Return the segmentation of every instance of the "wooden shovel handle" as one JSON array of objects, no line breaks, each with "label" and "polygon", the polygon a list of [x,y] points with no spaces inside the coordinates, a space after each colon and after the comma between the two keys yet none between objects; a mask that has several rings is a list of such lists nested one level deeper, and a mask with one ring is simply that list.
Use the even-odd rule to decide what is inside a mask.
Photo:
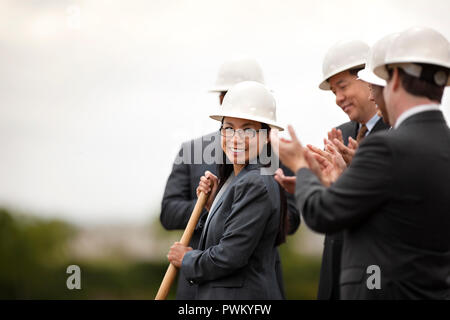
[{"label": "wooden shovel handle", "polygon": [[[180,241],[184,246],[188,246],[193,234],[195,228],[197,224],[208,197],[205,193],[201,192],[199,196],[196,203],[185,230]],[[162,281],[159,289],[155,298],[155,300],[165,300],[170,290],[172,284],[176,276],[178,270],[174,265],[170,264]]]}]

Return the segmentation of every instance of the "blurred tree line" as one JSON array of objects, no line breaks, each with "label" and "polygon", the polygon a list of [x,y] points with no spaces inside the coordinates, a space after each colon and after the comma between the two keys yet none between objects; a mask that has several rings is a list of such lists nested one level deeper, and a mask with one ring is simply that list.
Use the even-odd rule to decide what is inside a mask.
[{"label": "blurred tree line", "polygon": [[[78,227],[59,220],[34,217],[0,208],[0,299],[153,299],[158,289],[168,264],[165,255],[158,261],[142,261],[130,259],[100,259],[90,260],[75,258],[69,249],[69,245],[79,231]],[[295,249],[295,241],[290,241],[298,235],[288,238],[287,244],[282,245],[280,249],[284,273],[286,295],[288,299],[315,299],[319,275],[320,259],[299,255]],[[81,270],[81,289],[69,290],[66,285],[67,278],[72,274],[65,273],[68,265],[78,265]],[[155,219],[148,227],[160,238],[168,237],[172,241],[174,234],[163,230],[159,223],[159,219]],[[168,298],[174,299],[175,283]]]}]

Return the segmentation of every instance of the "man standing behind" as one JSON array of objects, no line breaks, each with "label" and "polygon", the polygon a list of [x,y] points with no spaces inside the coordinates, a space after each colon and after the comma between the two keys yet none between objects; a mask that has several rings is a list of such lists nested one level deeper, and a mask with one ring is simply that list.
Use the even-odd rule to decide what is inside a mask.
[{"label": "man standing behind", "polygon": [[[358,72],[364,68],[369,51],[369,47],[366,43],[356,40],[352,41],[341,41],[337,43],[329,49],[324,59],[323,66],[323,80],[318,87],[324,90],[331,90],[335,96],[337,105],[348,115],[350,121],[340,125],[329,133],[329,138],[336,146],[343,156],[348,166],[356,149],[357,143],[361,142],[364,137],[374,132],[387,129],[389,126],[377,115],[377,111],[375,103],[369,99],[370,91],[368,84],[357,77]],[[349,143],[353,146],[350,148],[346,147]]]},{"label": "man standing behind", "polygon": [[[359,70],[363,69],[366,62],[369,46],[362,41],[354,40],[352,41],[340,41],[329,49],[323,61],[323,80],[318,87],[323,90],[331,90],[335,96],[336,103],[348,116],[350,121],[340,125],[329,134],[330,141],[335,143],[348,165],[355,150],[346,146],[350,143],[356,145],[367,135],[377,131],[389,128],[377,114],[376,105],[369,99],[370,91],[367,83],[358,79],[357,74]],[[325,238],[318,294],[319,300],[339,299],[339,281],[343,236],[341,232],[327,233]]]},{"label": "man standing behind", "polygon": [[[220,138],[219,129],[217,131],[187,142],[183,143],[168,179],[163,197],[160,220],[164,228],[168,230],[184,230],[197,200],[196,190],[201,177],[208,171],[217,175],[216,163],[223,159],[217,159],[213,151],[210,158],[206,159],[210,155],[208,151],[220,149]],[[223,99],[228,90],[236,84],[245,81],[254,81],[264,84],[263,72],[258,62],[250,58],[240,58],[227,61],[220,67],[215,85],[210,91],[219,93],[219,101],[221,105]],[[180,272],[178,281],[176,298],[180,300],[193,300],[196,296],[196,285],[188,282]],[[287,195],[289,227],[289,234],[295,233],[300,223],[300,214],[297,209],[293,195]],[[196,250],[208,213],[204,208],[189,245]],[[281,264],[278,259],[278,279],[282,291],[284,292],[281,273]],[[290,171],[288,175],[294,175]]]},{"label": "man standing behind", "polygon": [[[323,80],[318,87],[323,90],[331,90],[335,95],[336,103],[348,116],[350,121],[332,129],[328,134],[329,141],[334,144],[333,148],[340,152],[347,165],[349,165],[359,143],[367,135],[377,131],[389,128],[377,114],[376,104],[369,99],[370,91],[368,84],[357,77],[357,73],[364,68],[369,50],[369,46],[363,42],[358,40],[351,41],[341,41],[332,46],[327,52],[323,61]],[[339,300],[339,282],[343,235],[339,232],[325,234],[324,246],[317,299],[322,300]],[[278,170],[275,179],[287,190],[293,193],[295,178],[284,177],[282,170]],[[309,146],[311,150],[319,154],[324,154],[317,148]]]},{"label": "man standing behind", "polygon": [[384,123],[391,125],[388,115],[383,95],[383,89],[386,85],[386,81],[380,78],[373,73],[373,66],[382,64],[385,59],[386,51],[391,42],[399,35],[399,33],[395,33],[384,37],[376,42],[371,48],[369,54],[366,65],[364,69],[358,72],[358,77],[369,84],[370,91],[370,95],[369,99],[375,103],[378,109],[378,115],[382,117]]},{"label": "man standing behind", "polygon": [[384,94],[389,119],[394,124],[393,129],[377,133],[366,138],[359,147],[350,167],[328,189],[320,183],[321,172],[311,153],[303,149],[291,126],[288,127],[293,141],[279,140],[273,135],[271,140],[275,150],[279,150],[280,159],[297,174],[296,199],[307,225],[317,232],[327,233],[345,230],[340,289],[341,299],[450,299],[449,271],[450,267],[450,165],[450,131],[439,108],[445,87],[450,85],[450,44],[440,33],[428,28],[412,28],[403,32],[392,42],[387,51],[385,61],[374,69],[375,74],[387,81]]}]

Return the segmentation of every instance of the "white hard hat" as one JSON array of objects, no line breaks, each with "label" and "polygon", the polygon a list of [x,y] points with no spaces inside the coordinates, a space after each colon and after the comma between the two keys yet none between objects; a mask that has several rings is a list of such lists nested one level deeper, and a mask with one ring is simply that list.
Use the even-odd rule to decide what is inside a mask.
[{"label": "white hard hat", "polygon": [[262,69],[260,65],[255,59],[247,57],[243,57],[230,60],[223,63],[219,70],[216,82],[214,86],[210,91],[217,92],[222,92],[227,91],[233,87],[237,83],[245,81],[255,81],[264,84],[264,80],[263,73]]},{"label": "white hard hat", "polygon": [[277,123],[276,116],[276,103],[274,98],[270,91],[263,84],[253,81],[245,81],[239,83],[233,87],[226,93],[219,111],[209,116],[215,120],[222,121],[223,117],[230,117],[251,120],[267,124],[271,127],[283,131],[284,129],[281,125]]},{"label": "white hard hat", "polygon": [[368,45],[362,41],[356,40],[352,40],[350,41],[341,41],[332,46],[324,57],[322,69],[323,73],[323,79],[319,86],[320,89],[325,90],[330,90],[330,86],[328,82],[329,78],[343,71],[358,67],[364,67],[369,49]]},{"label": "white hard hat", "polygon": [[382,79],[373,73],[374,67],[384,64],[387,49],[388,49],[392,41],[397,37],[398,37],[399,33],[393,33],[379,40],[371,47],[369,52],[365,69],[358,71],[358,77],[364,81],[376,85],[384,87],[386,84],[386,80]]},{"label": "white hard hat", "polygon": [[[400,67],[408,74],[415,77],[421,77],[422,73],[422,68],[419,63],[438,66],[450,69],[450,45],[447,39],[440,33],[430,28],[424,27],[413,27],[401,33],[390,45],[386,53],[385,62],[374,69],[374,73],[387,81],[389,77],[386,67],[388,65],[394,65]],[[450,77],[446,77],[445,71],[435,72],[433,80],[438,85],[450,86]]]}]

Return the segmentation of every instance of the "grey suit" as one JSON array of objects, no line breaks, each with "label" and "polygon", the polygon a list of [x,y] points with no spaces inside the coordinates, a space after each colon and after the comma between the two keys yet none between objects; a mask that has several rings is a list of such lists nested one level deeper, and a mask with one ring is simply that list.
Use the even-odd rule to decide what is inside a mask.
[{"label": "grey suit", "polygon": [[[197,200],[196,191],[201,176],[208,170],[217,176],[217,168],[216,163],[208,164],[201,159],[200,163],[196,164],[190,164],[193,157],[194,145],[200,145],[204,149],[220,142],[220,136],[218,131],[199,138],[183,143],[182,147],[178,155],[178,160],[183,160],[173,165],[172,171],[168,179],[163,197],[160,218],[162,224],[166,229],[171,230],[184,229],[188,221]],[[181,272],[179,275],[176,299],[189,300],[195,299],[196,295],[196,285],[190,284]],[[294,233],[298,228],[300,224],[300,214],[296,207],[294,196],[290,194],[286,193],[288,207],[289,229],[289,234]],[[194,232],[190,245],[194,249],[198,248],[199,241],[208,212],[204,209]],[[280,259],[278,257],[277,264],[277,275],[282,292],[283,290],[283,284]],[[294,175],[291,171],[280,164],[287,175]],[[215,158],[216,162],[220,160]],[[183,151],[187,151],[186,155]]]},{"label": "grey suit", "polygon": [[[323,187],[315,175],[308,169],[300,169],[297,174],[296,197],[306,223],[316,232],[331,233],[345,230],[341,265],[340,290],[341,299],[450,299],[450,131],[440,111],[427,111],[407,118],[397,129],[379,132],[365,138],[361,144],[350,166],[330,188]],[[373,264],[381,269],[381,289],[371,289],[366,285],[369,275],[368,268]]]},{"label": "grey suit", "polygon": [[260,174],[259,166],[249,164],[235,178],[215,207],[210,213],[209,222],[203,231],[198,250],[189,251],[185,255],[182,262],[181,271],[188,280],[198,284],[197,299],[282,299],[283,295],[279,286],[276,271],[276,263],[278,256],[275,242],[280,222],[280,207],[279,188],[273,176],[265,176]]},{"label": "grey suit", "polygon": [[[335,233],[326,233],[324,241],[324,249],[323,251],[318,293],[317,299],[321,300],[339,300],[339,283],[343,238],[343,232],[337,232]],[[358,132],[359,124],[353,121],[351,121],[341,125],[336,128],[341,130],[343,136],[344,144],[348,145],[349,136],[355,140]],[[369,135],[379,131],[389,129],[388,125],[384,123],[382,119],[379,119],[375,125],[369,133]]]}]

